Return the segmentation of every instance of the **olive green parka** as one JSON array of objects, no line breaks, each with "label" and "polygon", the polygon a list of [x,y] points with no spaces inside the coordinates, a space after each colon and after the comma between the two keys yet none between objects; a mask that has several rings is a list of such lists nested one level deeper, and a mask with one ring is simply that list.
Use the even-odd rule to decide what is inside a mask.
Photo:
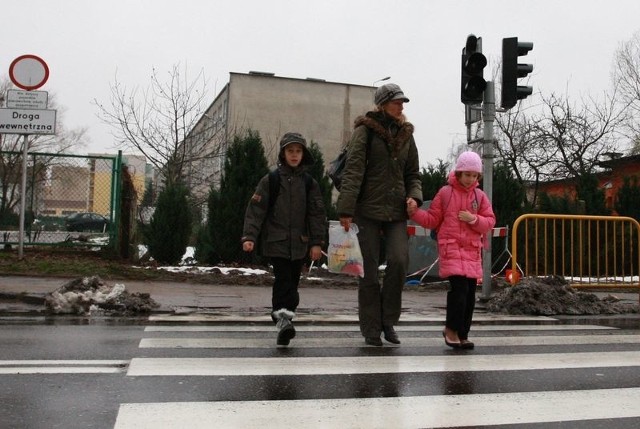
[{"label": "olive green parka", "polygon": [[[347,148],[347,158],[340,192],[337,202],[337,209],[339,216],[353,217],[357,215],[380,221],[394,221],[407,220],[406,205],[406,198],[411,197],[418,202],[419,207],[422,203],[422,191],[419,173],[419,159],[416,145],[413,136],[413,125],[407,121],[401,124],[383,112],[369,112],[364,116],[357,117],[355,127]],[[367,158],[367,143],[368,133],[372,133],[371,144]]]}]

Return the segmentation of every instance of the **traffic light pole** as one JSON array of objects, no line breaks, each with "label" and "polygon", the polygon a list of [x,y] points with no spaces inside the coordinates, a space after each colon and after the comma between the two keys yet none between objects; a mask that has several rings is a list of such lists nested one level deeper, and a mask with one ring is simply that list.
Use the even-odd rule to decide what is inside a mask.
[{"label": "traffic light pole", "polygon": [[[493,81],[487,81],[483,97],[482,113],[483,127],[483,189],[491,203],[492,199],[493,177],[494,139],[493,126],[495,118],[495,93]],[[482,300],[489,300],[491,293],[491,284],[492,252],[491,248],[492,236],[492,231],[489,231],[485,238],[485,245],[483,249],[483,267],[482,290]]]}]

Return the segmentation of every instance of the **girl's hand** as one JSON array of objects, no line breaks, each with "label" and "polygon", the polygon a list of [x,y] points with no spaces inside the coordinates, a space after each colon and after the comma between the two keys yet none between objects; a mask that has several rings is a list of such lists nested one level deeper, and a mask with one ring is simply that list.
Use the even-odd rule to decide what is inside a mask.
[{"label": "girl's hand", "polygon": [[475,223],[477,216],[466,210],[461,210],[458,214],[458,218],[462,221],[468,223]]},{"label": "girl's hand", "polygon": [[406,202],[407,206],[407,213],[410,218],[417,210],[417,205],[416,201],[412,198],[407,198]]}]

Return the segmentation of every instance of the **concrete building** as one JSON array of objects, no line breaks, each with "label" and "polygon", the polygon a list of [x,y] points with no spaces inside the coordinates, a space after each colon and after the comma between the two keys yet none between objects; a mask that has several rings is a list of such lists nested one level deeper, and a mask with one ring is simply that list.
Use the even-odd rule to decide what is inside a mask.
[{"label": "concrete building", "polygon": [[239,73],[231,72],[229,81],[223,88],[189,134],[187,140],[193,154],[205,153],[209,155],[193,163],[189,176],[194,192],[199,187],[206,190],[212,183],[217,184],[224,164],[224,155],[227,143],[233,140],[234,135],[241,135],[249,129],[259,132],[270,165],[275,166],[279,140],[284,133],[290,131],[300,132],[308,141],[317,143],[323,153],[325,165],[336,156],[343,144],[350,136],[355,118],[373,108],[374,86],[369,86],[325,81],[321,79],[280,77],[271,73],[259,72]]}]

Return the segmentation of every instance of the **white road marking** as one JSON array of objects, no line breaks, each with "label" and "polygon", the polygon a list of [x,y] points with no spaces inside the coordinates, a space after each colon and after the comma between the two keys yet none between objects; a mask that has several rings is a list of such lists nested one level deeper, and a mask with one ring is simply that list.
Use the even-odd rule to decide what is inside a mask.
[{"label": "white road marking", "polygon": [[[256,315],[252,316],[232,315],[198,314],[189,314],[187,315],[152,315],[147,319],[151,322],[190,322],[245,323],[271,323],[271,319],[269,315]],[[299,322],[338,323],[358,323],[358,318],[357,314],[329,314],[325,315],[319,314],[311,314],[307,315],[297,313],[295,320]],[[475,313],[473,322],[499,321],[509,322],[556,321],[559,319],[543,316],[518,316],[504,315],[489,313]],[[442,315],[402,314],[402,322],[418,323],[419,322],[443,322],[444,310]]]},{"label": "white road marking", "polygon": [[[477,337],[473,339],[477,346],[521,346],[607,344],[640,344],[640,335],[590,335],[558,336],[528,336],[506,337]],[[259,348],[275,348],[275,332],[272,338],[143,338],[139,344],[139,348],[240,348],[244,349]],[[334,348],[365,347],[363,338],[335,338],[303,338],[299,336],[292,340],[289,348]],[[444,346],[444,339],[437,338],[401,337],[402,346],[407,347]],[[394,346],[388,342],[386,346]]]},{"label": "white road marking", "polygon": [[[225,325],[174,325],[170,326],[162,325],[145,326],[145,332],[266,332],[275,332],[275,325],[239,325],[235,326]],[[472,332],[481,331],[545,331],[554,330],[569,331],[592,330],[618,330],[618,328],[599,325],[579,325],[546,324],[542,325],[473,325]],[[327,324],[321,325],[302,325],[296,324],[295,329],[299,332],[360,332],[359,326],[354,324],[344,325]],[[439,325],[399,325],[394,328],[399,332],[437,332],[442,331],[443,326]]]},{"label": "white road marking", "polygon": [[13,374],[78,374],[101,373],[124,373],[129,362],[128,360],[4,360],[0,362],[0,374],[4,375]]},{"label": "white road marking", "polygon": [[536,354],[484,355],[408,356],[348,357],[310,357],[296,358],[292,357],[246,358],[132,358],[127,372],[127,376],[232,376],[236,375],[249,376],[282,375],[292,376],[299,375],[358,374],[428,372],[533,370],[579,368],[622,367],[640,366],[640,351],[556,353]]},{"label": "white road marking", "polygon": [[163,403],[131,403],[121,404],[114,429],[160,429],[181,427],[195,429],[214,427],[218,429],[262,429],[273,426],[275,422],[283,422],[283,426],[299,427],[309,429],[354,429],[358,428],[377,429],[407,429],[517,424],[640,417],[640,388],[592,390],[502,393],[382,398],[292,400],[280,401],[171,402]]}]

